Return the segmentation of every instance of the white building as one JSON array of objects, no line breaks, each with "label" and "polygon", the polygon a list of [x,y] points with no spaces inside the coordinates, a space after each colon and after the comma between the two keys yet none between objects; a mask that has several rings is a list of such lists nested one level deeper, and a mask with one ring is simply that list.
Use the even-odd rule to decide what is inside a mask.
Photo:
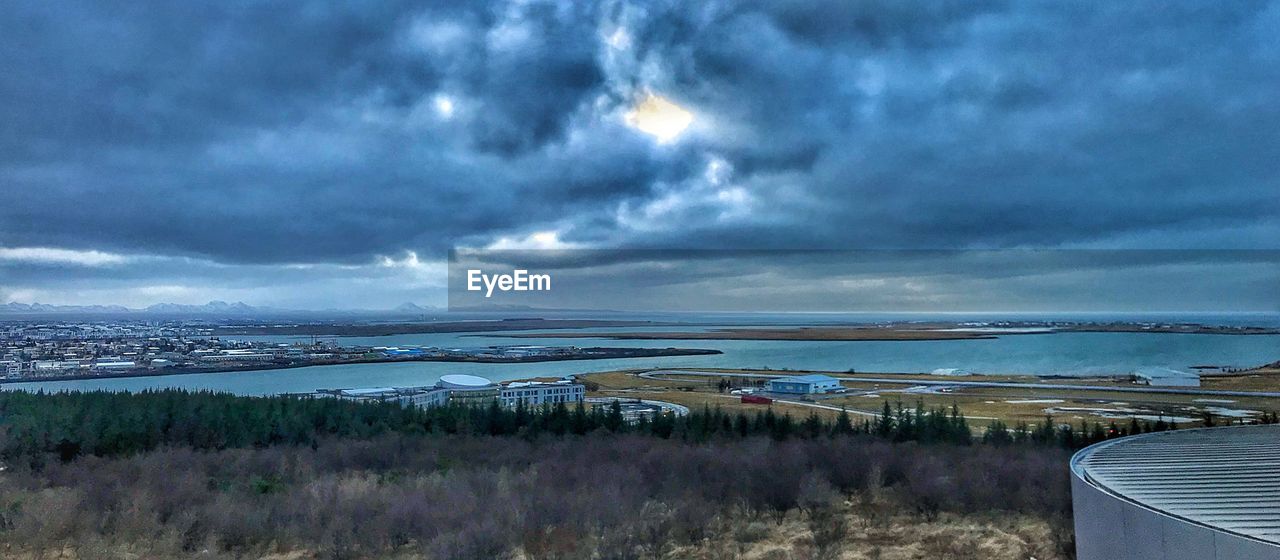
[{"label": "white building", "polygon": [[442,405],[447,403],[449,393],[444,390],[435,389],[415,388],[378,387],[374,388],[342,389],[328,393],[341,398],[366,401],[396,402],[404,406],[413,406],[423,408]]},{"label": "white building", "polygon": [[554,382],[510,382],[500,390],[500,405],[507,407],[515,407],[522,402],[526,406],[537,406],[545,404],[582,402],[585,397],[585,386],[565,380]]},{"label": "white building", "polygon": [[486,406],[495,401],[505,407],[514,407],[521,402],[528,406],[556,403],[571,403],[583,401],[585,394],[585,386],[567,381],[555,382],[513,382],[503,387],[485,378],[470,375],[453,374],[444,376],[433,386],[411,387],[382,387],[332,390],[319,390],[319,394],[355,400],[382,401],[394,401],[406,406],[425,408],[453,404]]},{"label": "white building", "polygon": [[222,362],[243,361],[270,361],[276,357],[270,353],[226,353],[224,354],[212,354],[200,356],[199,359],[204,362],[218,363]]},{"label": "white building", "polygon": [[95,363],[92,369],[96,371],[115,371],[129,369],[136,367],[136,363],[132,361],[122,360],[100,360]]},{"label": "white building", "polygon": [[1161,367],[1140,368],[1134,372],[1135,380],[1140,383],[1152,386],[1191,387],[1200,387],[1200,378],[1198,374]]},{"label": "white building", "polygon": [[794,394],[814,394],[831,392],[840,389],[841,386],[838,379],[823,374],[813,374],[809,375],[781,377],[767,381],[768,392]]},{"label": "white building", "polygon": [[1272,560],[1280,558],[1280,516],[1274,512],[1280,500],[1280,485],[1275,484],[1275,473],[1280,471],[1280,455],[1275,447],[1280,438],[1280,426],[1260,425],[1158,432],[1105,441],[1079,451],[1071,460],[1072,505],[1074,513],[1076,556],[1079,560]]},{"label": "white building", "polygon": [[69,372],[79,369],[81,366],[81,362],[74,360],[64,360],[62,361],[37,361],[33,362],[32,371],[37,374],[51,374]]}]

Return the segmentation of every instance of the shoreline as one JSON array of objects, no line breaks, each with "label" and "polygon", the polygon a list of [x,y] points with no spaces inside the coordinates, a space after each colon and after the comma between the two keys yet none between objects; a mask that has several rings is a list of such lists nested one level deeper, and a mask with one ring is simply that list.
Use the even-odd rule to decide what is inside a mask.
[{"label": "shoreline", "polygon": [[359,324],[302,324],[282,326],[221,326],[213,329],[212,336],[304,336],[327,337],[377,337],[416,334],[469,333],[498,332],[551,329],[577,329],[666,326],[689,326],[684,323],[637,320],[545,319],[514,319],[428,323],[398,323],[369,325]]},{"label": "shoreline", "polygon": [[[509,364],[639,358],[682,356],[716,355],[723,354],[721,350],[689,348],[584,348],[585,353],[577,354],[524,357],[474,357],[470,358],[442,357],[379,358],[340,360],[322,360],[311,362],[258,364],[242,367],[208,367],[154,370],[137,370],[114,373],[92,374],[79,374],[32,379],[0,379],[0,384],[41,383],[49,382],[154,377],[201,374],[267,371],[341,365],[433,362],[458,363]],[[592,350],[601,351],[593,355]]]},{"label": "shoreline", "polygon": [[[784,326],[749,322],[734,324],[696,322],[632,320],[553,319],[529,318],[515,319],[431,323],[357,324],[303,324],[272,326],[224,326],[214,329],[213,336],[268,336],[373,337],[418,334],[464,333],[459,336],[502,336],[514,338],[605,338],[619,340],[725,339],[730,340],[943,340],[986,339],[1009,335],[1069,333],[1073,332],[1232,335],[1280,335],[1280,328],[1257,326],[1234,326],[1191,323],[1158,324],[1129,322],[1084,322],[1014,321],[992,326],[974,326],[970,324],[934,321],[922,322],[808,324]],[[630,328],[673,327],[669,332],[625,332],[604,333],[582,332],[594,328]],[[684,331],[679,329],[692,327],[714,327],[708,331]],[[540,333],[524,333],[533,330],[557,330],[577,332]]]},{"label": "shoreline", "polygon": [[[769,341],[922,341],[955,340],[986,340],[998,338],[996,334],[984,332],[971,332],[871,327],[801,327],[768,329],[758,328],[739,328],[692,332],[678,331],[665,332],[565,333],[514,333],[501,335],[508,338],[546,338],[569,339],[592,338],[614,340],[746,340]],[[480,336],[467,334],[462,337]]]},{"label": "shoreline", "polygon": [[[1128,334],[1163,334],[1241,336],[1280,336],[1280,330],[1255,327],[1241,328],[1196,326],[1192,327],[1144,328],[1137,326],[1080,326],[1047,328],[1031,331],[986,329],[962,330],[957,329],[886,327],[801,327],[777,329],[749,328],[732,328],[703,331],[634,332],[607,332],[505,333],[502,337],[513,338],[590,339],[625,340],[732,340],[845,342],[856,341],[929,341],[988,340],[1008,336],[1049,335],[1065,333]],[[463,334],[462,337],[490,336],[481,334]]]}]

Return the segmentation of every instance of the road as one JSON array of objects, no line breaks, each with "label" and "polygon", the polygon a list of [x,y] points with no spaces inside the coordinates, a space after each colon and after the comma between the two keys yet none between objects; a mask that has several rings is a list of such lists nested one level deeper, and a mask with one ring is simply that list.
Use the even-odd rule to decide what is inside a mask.
[{"label": "road", "polygon": [[[838,412],[843,410],[849,414],[876,418],[881,417],[879,413],[864,411],[852,408],[844,408],[810,402],[797,401],[773,398],[774,402],[834,411]],[[709,393],[708,396],[738,400],[741,398],[737,395],[728,395]]]},{"label": "road", "polygon": [[[882,415],[878,412],[866,411],[848,407],[839,407],[811,402],[779,398],[775,396],[771,397],[774,402],[833,411],[844,411],[850,414],[874,418],[878,418]],[[661,379],[646,374],[651,373],[668,373],[678,375],[693,375],[697,373],[672,370],[649,372],[638,374],[642,377],[652,379]],[[741,396],[709,393],[708,396],[739,400]],[[998,419],[993,417],[966,415],[966,418],[972,419],[993,420]],[[849,396],[853,393],[842,393],[841,396]],[[766,376],[770,378],[775,378],[778,376]],[[674,380],[678,381],[689,381],[687,380]]]}]

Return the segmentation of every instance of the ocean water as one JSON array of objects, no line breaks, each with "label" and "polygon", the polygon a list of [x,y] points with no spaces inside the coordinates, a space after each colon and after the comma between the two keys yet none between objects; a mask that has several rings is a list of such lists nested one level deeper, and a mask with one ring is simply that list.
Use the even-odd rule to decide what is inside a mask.
[{"label": "ocean water", "polygon": [[[448,373],[465,373],[501,380],[633,368],[730,367],[900,373],[927,372],[940,368],[962,368],[978,373],[1085,376],[1129,373],[1139,367],[1160,366],[1183,369],[1198,365],[1249,367],[1280,360],[1280,335],[1205,335],[1149,333],[1087,333],[1011,334],[992,339],[936,341],[787,341],[673,340],[667,341],[537,338],[514,338],[498,333],[470,337],[459,332],[371,337],[323,337],[347,345],[469,347],[510,344],[634,347],[685,347],[721,349],[721,355],[506,364],[422,362],[320,366],[268,371],[193,374],[154,377],[5,384],[0,388],[32,390],[140,390],[169,387],[222,391],[248,395],[308,392],[321,388],[429,385]],[[789,324],[815,322],[810,318],[795,321],[793,316],[753,316],[748,320],[696,328],[718,328],[744,324]],[[570,332],[671,331],[673,327],[585,329]],[[308,337],[241,336],[237,339],[288,342],[312,339]],[[1218,321],[1213,324],[1274,324],[1272,316],[1234,322]]]}]

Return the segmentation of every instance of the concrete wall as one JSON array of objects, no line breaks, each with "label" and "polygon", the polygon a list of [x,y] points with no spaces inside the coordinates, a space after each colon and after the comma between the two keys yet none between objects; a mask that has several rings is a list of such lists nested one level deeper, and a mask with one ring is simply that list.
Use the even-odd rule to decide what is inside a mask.
[{"label": "concrete wall", "polygon": [[[1118,496],[1087,481],[1072,459],[1072,493],[1077,555],[1078,560],[1280,560],[1280,546],[1217,530],[1156,511]],[[1076,460],[1090,450],[1086,449],[1077,454]]]}]

